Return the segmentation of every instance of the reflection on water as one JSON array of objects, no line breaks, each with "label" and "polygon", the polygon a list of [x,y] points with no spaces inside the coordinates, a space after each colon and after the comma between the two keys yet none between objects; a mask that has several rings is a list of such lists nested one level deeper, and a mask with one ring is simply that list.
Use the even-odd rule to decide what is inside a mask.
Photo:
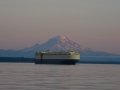
[{"label": "reflection on water", "polygon": [[87,64],[69,65],[39,65],[23,63],[0,63],[0,90],[119,90],[120,88],[120,65],[116,65],[108,64],[110,65],[104,64],[105,65],[99,64]]}]

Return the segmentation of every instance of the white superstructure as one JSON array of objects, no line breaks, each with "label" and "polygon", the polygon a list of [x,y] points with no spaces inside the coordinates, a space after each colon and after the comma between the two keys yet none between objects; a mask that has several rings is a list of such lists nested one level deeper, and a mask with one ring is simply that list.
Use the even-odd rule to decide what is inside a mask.
[{"label": "white superstructure", "polygon": [[71,65],[75,64],[80,61],[80,54],[77,52],[72,51],[66,52],[54,52],[49,51],[45,52],[36,52],[35,57],[35,63],[38,64],[66,64],[70,65],[73,64]]},{"label": "white superstructure", "polygon": [[36,59],[68,59],[79,60],[80,58],[80,54],[78,52],[70,51],[68,52],[36,52]]}]

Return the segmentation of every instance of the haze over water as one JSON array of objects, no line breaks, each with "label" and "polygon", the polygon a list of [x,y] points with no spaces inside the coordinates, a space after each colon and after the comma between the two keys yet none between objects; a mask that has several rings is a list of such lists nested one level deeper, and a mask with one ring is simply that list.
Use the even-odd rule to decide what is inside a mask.
[{"label": "haze over water", "polygon": [[0,49],[19,49],[29,47],[35,44],[41,42],[39,43],[44,42],[50,38],[57,35],[65,35],[69,37],[71,39],[79,43],[83,47],[91,48],[95,50],[105,51],[120,54],[120,39],[120,9],[120,0],[0,0]]},{"label": "haze over water", "polygon": [[120,65],[116,65],[108,64],[110,65],[104,64],[105,65],[99,64],[86,64],[68,65],[36,65],[32,63],[30,64],[29,62],[28,64],[24,63],[0,63],[0,90],[119,90],[120,88]]}]

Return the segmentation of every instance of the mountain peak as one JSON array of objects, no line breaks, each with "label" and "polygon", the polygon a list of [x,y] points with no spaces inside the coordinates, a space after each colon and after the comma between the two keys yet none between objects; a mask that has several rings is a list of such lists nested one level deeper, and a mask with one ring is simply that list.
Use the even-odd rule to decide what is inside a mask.
[{"label": "mountain peak", "polygon": [[45,43],[44,42],[44,46],[43,44],[44,48],[48,49],[52,51],[63,51],[74,50],[79,51],[81,48],[79,44],[71,40],[67,37],[63,35],[60,35],[56,36],[50,39]]},{"label": "mountain peak", "polygon": [[65,36],[63,35],[60,35],[53,37],[61,40],[69,39]]},{"label": "mountain peak", "polygon": [[55,51],[64,51],[73,50],[77,51],[81,50],[81,48],[79,44],[71,40],[67,37],[63,35],[59,35],[51,38],[46,42],[42,44],[37,45],[39,44],[32,46],[34,47],[31,47],[23,50],[26,52],[27,51],[33,51],[31,52],[36,51],[44,51],[48,50]]},{"label": "mountain peak", "polygon": [[58,43],[64,43],[70,41],[69,38],[63,35],[59,35],[54,37],[49,40],[47,40],[51,42],[52,41]]}]

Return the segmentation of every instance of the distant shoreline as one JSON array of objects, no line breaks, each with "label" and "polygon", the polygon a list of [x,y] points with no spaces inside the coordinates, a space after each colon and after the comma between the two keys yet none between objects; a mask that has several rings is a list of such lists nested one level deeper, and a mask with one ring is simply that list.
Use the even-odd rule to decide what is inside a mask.
[{"label": "distant shoreline", "polygon": [[17,57],[0,57],[0,62],[8,62],[8,63],[10,62],[13,63],[11,62],[16,63],[34,63],[34,58],[29,58]]},{"label": "distant shoreline", "polygon": [[[90,56],[91,57],[87,56],[89,57],[85,56],[87,57],[83,56],[82,56],[79,63],[77,64],[120,64],[120,57],[114,57],[116,56],[112,57],[105,56],[101,57],[102,56],[98,57],[94,57]],[[0,63],[34,63],[35,58],[31,58],[17,57],[0,57]]]}]

